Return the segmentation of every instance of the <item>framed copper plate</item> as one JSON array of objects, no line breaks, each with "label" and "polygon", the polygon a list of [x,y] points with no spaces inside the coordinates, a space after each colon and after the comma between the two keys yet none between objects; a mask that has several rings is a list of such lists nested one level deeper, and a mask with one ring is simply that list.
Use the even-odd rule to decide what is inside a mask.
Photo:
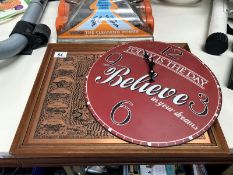
[{"label": "framed copper plate", "polygon": [[[225,139],[218,121],[214,122],[211,128],[201,136],[185,144],[164,148],[150,147],[132,144],[117,138],[109,132],[96,121],[86,104],[85,95],[85,91],[86,77],[92,66],[99,57],[116,45],[110,44],[49,44],[29,98],[10,150],[11,157],[19,162],[21,166],[78,165],[102,163],[102,164],[145,163],[197,162],[221,162],[232,161],[228,158],[229,152]],[[183,43],[179,43],[178,46],[189,50],[188,44]],[[153,68],[157,72],[157,65]]]},{"label": "framed copper plate", "polygon": [[[86,95],[87,103],[92,113],[98,122],[111,133],[120,138],[126,141],[142,145],[161,147],[176,145],[188,142],[198,137],[208,130],[216,119],[220,111],[222,99],[220,87],[216,78],[210,69],[199,59],[188,51],[176,46],[160,42],[155,42],[141,41],[118,46],[111,49],[99,58],[92,67],[87,77],[86,88]],[[153,64],[152,69],[150,64]]]}]

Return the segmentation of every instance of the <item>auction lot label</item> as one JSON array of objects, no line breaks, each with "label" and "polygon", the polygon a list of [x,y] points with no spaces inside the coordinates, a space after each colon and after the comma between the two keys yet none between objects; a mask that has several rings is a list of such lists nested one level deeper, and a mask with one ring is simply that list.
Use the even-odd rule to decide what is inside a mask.
[{"label": "auction lot label", "polygon": [[[158,42],[150,42],[136,42],[118,46],[107,52],[98,59],[91,69],[87,77],[86,86],[86,97],[87,103],[93,115],[100,124],[110,132],[120,138],[129,142],[148,146],[165,147],[184,143],[196,138],[205,132],[213,123],[219,114],[221,107],[221,90],[216,78],[207,66],[196,57],[183,49],[169,44]],[[145,54],[148,55],[150,61],[155,63],[153,69],[154,73],[152,82],[149,72],[148,60],[145,59]]]}]

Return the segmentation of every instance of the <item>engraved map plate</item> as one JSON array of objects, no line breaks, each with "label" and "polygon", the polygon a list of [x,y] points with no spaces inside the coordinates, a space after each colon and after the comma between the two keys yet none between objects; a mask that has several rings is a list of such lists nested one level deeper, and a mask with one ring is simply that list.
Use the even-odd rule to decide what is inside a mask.
[{"label": "engraved map plate", "polygon": [[[211,153],[216,154],[222,154],[226,150],[226,145],[218,122],[207,132],[201,137],[189,143],[180,146],[172,147],[168,149],[163,149],[150,148],[129,143],[117,138],[110,133],[99,124],[92,115],[87,106],[84,92],[86,76],[94,62],[103,54],[115,45],[108,44],[90,44],[92,45],[77,44],[73,45],[69,44],[50,44],[48,47],[29,98],[10,151],[15,157],[42,157],[46,158],[57,157],[63,157],[60,161],[66,163],[70,157],[75,157],[75,163],[81,162],[85,162],[89,163],[98,161],[99,162],[136,162],[144,159],[148,160],[152,158],[154,159],[156,154],[162,155],[164,154],[168,155],[172,154],[176,155],[177,150],[181,150],[187,155],[193,152],[205,153],[206,150]],[[188,48],[184,43],[180,46]],[[141,156],[145,158],[140,159]],[[53,161],[57,161],[55,158]]]}]

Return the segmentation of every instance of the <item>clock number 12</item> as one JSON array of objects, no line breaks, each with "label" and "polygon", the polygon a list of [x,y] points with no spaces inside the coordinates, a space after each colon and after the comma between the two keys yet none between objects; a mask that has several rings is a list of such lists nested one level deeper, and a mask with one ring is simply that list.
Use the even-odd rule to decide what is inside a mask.
[{"label": "clock number 12", "polygon": [[161,51],[162,54],[174,59],[178,59],[179,58],[183,55],[183,51],[180,50],[176,48],[173,48],[170,46]]}]

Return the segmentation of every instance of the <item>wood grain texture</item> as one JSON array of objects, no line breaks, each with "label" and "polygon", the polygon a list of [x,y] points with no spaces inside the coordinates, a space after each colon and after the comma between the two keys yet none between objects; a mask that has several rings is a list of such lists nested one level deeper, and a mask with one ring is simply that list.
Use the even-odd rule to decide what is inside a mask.
[{"label": "wood grain texture", "polygon": [[[46,164],[51,165],[91,164],[100,163],[108,164],[131,163],[185,162],[212,162],[233,160],[229,157],[229,153],[227,145],[220,127],[217,121],[205,135],[198,139],[192,142],[178,146],[163,148],[153,148],[141,146],[129,143],[116,138],[99,125],[92,116],[86,105],[84,97],[84,86],[85,78],[91,66],[98,57],[114,45],[106,44],[77,44],[73,45],[67,44],[50,44],[45,55],[19,126],[10,151],[23,165],[42,165]],[[58,58],[54,58],[54,52],[68,52],[66,59]],[[189,49],[187,44],[177,44],[182,48]]]}]

